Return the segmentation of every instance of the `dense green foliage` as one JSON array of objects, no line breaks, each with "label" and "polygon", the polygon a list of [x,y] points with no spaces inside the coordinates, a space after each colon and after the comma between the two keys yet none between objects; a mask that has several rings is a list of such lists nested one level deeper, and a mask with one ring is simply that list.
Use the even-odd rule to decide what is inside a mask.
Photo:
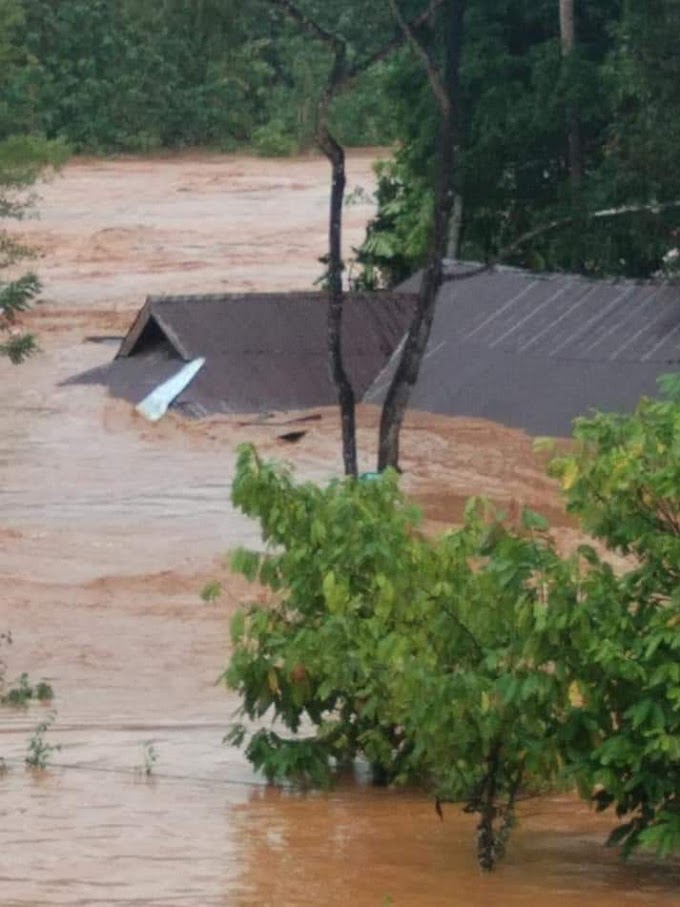
[{"label": "dense green foliage", "polygon": [[627,417],[600,415],[578,423],[576,453],[554,461],[572,511],[582,518],[584,527],[618,553],[636,555],[626,569],[616,572],[588,545],[566,560],[555,551],[545,519],[529,510],[507,519],[478,500],[469,502],[464,525],[433,541],[418,530],[418,513],[405,502],[393,472],[370,481],[343,480],[324,487],[295,483],[286,469],[261,461],[252,448],[242,448],[232,494],[235,505],[260,521],[265,552],[235,553],[233,567],[268,588],[267,600],[242,608],[232,622],[233,652],[224,680],[242,696],[242,718],[228,735],[270,779],[327,784],[336,770],[359,756],[368,761],[378,781],[420,783],[442,801],[461,801],[478,816],[478,859],[488,869],[501,856],[514,819],[514,802],[535,784],[576,783],[584,796],[626,818],[610,839],[627,850],[646,844],[664,855],[679,848],[680,648],[680,395],[666,402],[642,401],[636,413]]},{"label": "dense green foliage", "polygon": [[[680,201],[680,144],[677,133],[680,116],[680,68],[674,36],[680,33],[680,5],[674,0],[641,4],[624,0],[585,0],[576,4],[578,42],[574,53],[565,60],[560,54],[558,0],[524,3],[472,0],[468,3],[460,92],[460,154],[458,183],[463,205],[459,258],[482,261],[499,258],[507,263],[538,269],[573,270],[599,275],[648,276],[662,267],[664,255],[677,246],[680,208],[655,206]],[[423,263],[428,245],[437,112],[419,62],[406,52],[392,62],[386,89],[401,144],[392,162],[382,169],[378,196],[380,211],[359,254],[368,284],[398,281]],[[577,109],[583,148],[583,177],[580,187],[573,187],[568,166],[567,111]],[[587,214],[627,206],[653,206],[649,210],[592,219]],[[516,245],[523,236],[555,221],[561,224]]]},{"label": "dense green foliage", "polygon": [[[519,3],[506,0],[468,0],[458,109],[459,159],[457,182],[463,204],[460,257],[475,261],[494,258],[534,268],[578,270],[594,274],[646,276],[660,269],[665,255],[677,245],[680,207],[662,207],[680,199],[680,72],[676,47],[680,18],[678,0],[582,0],[576,5],[577,47],[567,58],[560,53],[558,0]],[[224,148],[250,147],[264,154],[286,154],[313,144],[316,107],[329,70],[331,54],[273,0],[199,0],[195,2],[132,0],[0,0],[0,135],[28,132],[66,140],[76,151],[142,151],[155,148],[206,145]],[[359,255],[364,283],[393,282],[421,265],[430,239],[434,161],[438,114],[424,70],[410,50],[402,47],[345,88],[333,103],[333,128],[345,144],[398,143],[394,159],[380,170],[379,214]],[[298,10],[347,42],[349,63],[364,60],[392,42],[398,32],[387,1],[367,6],[357,0],[297,0]],[[583,180],[576,187],[569,176],[568,113],[576,112],[581,135]],[[443,22],[419,29],[418,37],[436,55]],[[416,17],[426,9],[425,0],[400,0],[405,18]],[[590,212],[640,205],[646,210],[593,219]],[[554,221],[561,224],[517,244],[522,236]]]},{"label": "dense green foliage", "polygon": [[563,482],[569,509],[580,517],[585,529],[617,553],[631,557],[630,569],[616,576],[590,552],[598,583],[589,590],[589,625],[564,653],[578,668],[586,702],[583,717],[598,729],[597,745],[573,755],[578,773],[599,789],[596,798],[602,809],[613,803],[619,815],[629,815],[629,821],[617,831],[615,839],[630,849],[642,841],[667,854],[680,845],[680,569],[680,374],[665,378],[668,401],[642,400],[633,416],[602,415],[577,421],[575,433],[580,449],[574,457],[555,459],[551,469]]},{"label": "dense green foliage", "polygon": [[[312,140],[317,93],[327,62],[327,53],[300,33],[264,0],[245,4],[230,0],[200,0],[196,2],[123,0],[0,0],[0,20],[7,22],[6,42],[11,59],[0,117],[12,131],[26,129],[65,139],[76,151],[141,151],[161,147],[211,145],[228,149],[249,143],[264,153],[288,153]],[[375,72],[358,88],[352,105],[340,103],[339,110],[344,140],[351,142],[383,141],[392,137],[383,128],[388,121],[376,98]]]}]

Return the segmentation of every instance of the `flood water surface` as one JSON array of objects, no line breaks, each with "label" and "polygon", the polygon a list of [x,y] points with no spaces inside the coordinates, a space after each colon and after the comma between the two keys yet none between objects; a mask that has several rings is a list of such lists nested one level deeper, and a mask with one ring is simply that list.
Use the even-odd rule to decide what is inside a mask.
[{"label": "flood water surface", "polygon": [[472,819],[450,809],[440,823],[430,803],[415,795],[352,789],[305,796],[248,786],[246,779],[227,781],[234,774],[228,760],[211,773],[205,763],[212,745],[201,733],[183,757],[197,756],[191,776],[183,775],[180,765],[160,767],[150,779],[93,767],[32,775],[1,783],[3,810],[3,905],[219,905],[223,907],[298,907],[304,905],[379,907],[390,904],[406,907],[485,907],[497,904],[537,907],[545,905],[611,907],[624,903],[638,907],[677,904],[679,874],[670,868],[639,862],[625,867],[600,846],[604,827],[571,801],[539,801],[524,808],[526,815],[502,867],[492,875],[481,875],[474,865]]},{"label": "flood water surface", "polygon": [[[45,189],[43,218],[26,229],[45,246],[40,268],[47,284],[47,303],[33,319],[44,352],[18,369],[0,362],[0,632],[12,630],[14,643],[1,649],[8,677],[47,678],[57,693],[52,705],[0,710],[0,862],[0,907],[115,905],[197,907],[345,907],[415,907],[513,905],[544,907],[677,904],[679,869],[640,859],[626,866],[601,846],[612,824],[568,797],[526,801],[504,865],[491,877],[480,876],[474,858],[474,820],[450,806],[442,823],[428,800],[415,792],[392,792],[344,782],[331,792],[297,795],[267,788],[222,737],[237,702],[216,682],[228,658],[229,620],[239,602],[257,596],[257,590],[227,573],[222,555],[236,545],[259,543],[256,529],[228,505],[236,444],[251,439],[267,454],[292,458],[303,476],[323,481],[340,469],[336,414],[320,411],[295,449],[280,440],[277,420],[211,420],[196,426],[171,416],[151,427],[99,388],[63,384],[74,375],[108,361],[117,347],[105,338],[123,333],[147,292],[309,288],[318,275],[317,255],[322,254],[328,167],[319,159],[269,163],[245,159],[188,157],[159,161],[77,162]],[[467,494],[488,494],[505,504],[520,501],[553,515],[567,544],[574,532],[524,435],[479,421],[413,417],[403,438],[406,479],[436,526],[456,519]],[[373,466],[376,413],[365,409],[359,415],[362,468]],[[350,181],[371,186],[369,155],[350,159]],[[226,593],[217,604],[205,605],[198,595],[205,581],[222,579]],[[48,769],[34,772],[23,765],[31,739],[42,746]],[[355,243],[371,207],[351,208],[349,240]]]}]

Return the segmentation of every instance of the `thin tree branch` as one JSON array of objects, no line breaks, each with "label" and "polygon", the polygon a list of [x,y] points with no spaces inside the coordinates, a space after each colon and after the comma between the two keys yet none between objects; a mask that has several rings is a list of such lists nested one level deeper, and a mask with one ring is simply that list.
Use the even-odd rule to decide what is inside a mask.
[{"label": "thin tree branch", "polygon": [[[404,26],[408,29],[408,33],[413,33],[431,20],[437,10],[443,5],[444,0],[431,0],[427,9],[421,14],[409,22],[399,23],[402,33],[394,35],[393,39],[361,61],[357,61],[350,67],[346,69],[337,87],[342,87],[351,82],[374,65],[382,61],[404,44],[407,36]],[[304,31],[328,45],[336,49],[340,46],[346,46],[346,42],[342,36],[333,33],[324,28],[313,19],[305,14],[300,8],[289,0],[267,0],[270,4],[279,8],[298,24]]]},{"label": "thin tree branch", "polygon": [[345,41],[339,36],[326,30],[315,21],[308,16],[293,3],[288,0],[268,0],[269,3],[280,8],[305,31],[325,43],[335,48],[340,45],[345,46]]},{"label": "thin tree branch", "polygon": [[586,220],[605,219],[638,213],[650,213],[657,214],[665,210],[680,208],[680,200],[666,203],[638,205],[629,205],[606,209],[579,215],[572,215],[568,217],[554,220],[539,226],[523,234],[500,252],[499,256],[512,252],[527,242],[544,234],[571,224],[578,220]]},{"label": "thin tree branch", "polygon": [[[395,35],[393,39],[381,48],[363,60],[354,64],[348,74],[348,78],[351,80],[386,58],[404,44],[407,35],[402,28],[401,33]],[[429,6],[421,15],[416,17],[408,23],[409,30],[413,32],[429,22],[437,11],[442,5],[445,0],[431,0]]]},{"label": "thin tree branch", "polygon": [[[443,608],[446,614],[456,625],[460,629],[465,633],[476,649],[478,655],[483,656],[485,655],[485,651],[482,645],[473,633],[463,621],[459,618],[457,614],[450,609],[446,600],[443,604]],[[437,597],[429,595],[430,600],[435,601]]]},{"label": "thin tree branch", "polygon": [[550,221],[524,233],[503,248],[487,262],[465,273],[444,275],[444,282],[468,279],[474,277],[491,269],[507,255],[512,253],[528,242],[550,232],[570,225],[579,220],[587,221],[613,218],[630,214],[647,213],[658,214],[666,210],[680,209],[680,200],[671,202],[640,205],[630,205],[606,209],[584,214],[575,215]]},{"label": "thin tree branch", "polygon": [[[446,0],[442,37],[444,48],[444,64],[441,74],[425,49],[419,55],[429,75],[433,92],[437,95],[441,113],[440,120],[432,238],[415,311],[398,364],[384,400],[380,422],[377,469],[381,471],[390,466],[398,468],[400,432],[411,392],[416,383],[431,331],[439,289],[442,283],[444,258],[446,254],[451,217],[457,182],[459,124],[457,118],[457,98],[466,0]],[[420,44],[418,36],[408,29],[395,0],[390,0],[392,8],[411,43],[415,46]]]},{"label": "thin tree branch", "polygon": [[397,0],[388,0],[392,13],[403,32],[408,43],[422,63],[425,70],[433,92],[445,116],[451,116],[451,99],[438,70],[437,64],[424,44],[417,39],[414,28],[413,23],[406,21],[398,4]]}]

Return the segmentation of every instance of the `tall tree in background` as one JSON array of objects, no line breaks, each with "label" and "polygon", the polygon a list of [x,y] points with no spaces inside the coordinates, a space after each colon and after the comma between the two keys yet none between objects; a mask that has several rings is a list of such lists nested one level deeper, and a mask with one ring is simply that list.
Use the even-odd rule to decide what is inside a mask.
[{"label": "tall tree in background", "polygon": [[680,4],[675,0],[648,0],[643,4],[625,0],[621,17],[615,29],[615,45],[608,59],[605,74],[612,103],[612,109],[603,164],[597,177],[601,195],[614,204],[649,204],[653,209],[641,215],[618,221],[606,239],[614,252],[631,264],[632,274],[647,275],[660,269],[669,250],[680,246],[680,208],[672,206],[680,200],[680,60],[677,37],[680,33]]},{"label": "tall tree in background", "polygon": [[[569,174],[573,191],[577,191],[581,186],[583,175],[583,166],[581,132],[578,111],[572,102],[567,109],[568,140],[569,152]],[[576,19],[575,0],[559,0],[560,29],[562,56],[568,65],[572,62],[576,46]]]}]

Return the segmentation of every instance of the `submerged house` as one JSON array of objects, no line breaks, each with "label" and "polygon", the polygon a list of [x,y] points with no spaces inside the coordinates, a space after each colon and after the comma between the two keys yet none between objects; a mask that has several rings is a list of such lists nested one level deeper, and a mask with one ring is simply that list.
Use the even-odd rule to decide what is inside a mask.
[{"label": "submerged house", "polygon": [[[114,395],[138,404],[158,387],[178,376],[180,392],[171,400],[172,407],[194,418],[219,413],[257,413],[280,410],[296,410],[335,404],[337,396],[329,375],[326,346],[326,295],[321,293],[279,293],[149,297],[137,316],[112,363],[79,376],[78,382],[106,384]],[[409,324],[414,303],[408,294],[349,294],[346,299],[343,320],[343,340],[345,365],[359,400],[389,360]],[[185,386],[180,373],[189,379]]]},{"label": "submerged house", "polygon": [[[569,436],[573,419],[593,409],[630,411],[643,394],[656,395],[658,375],[680,369],[680,285],[656,281],[598,281],[567,274],[536,274],[501,266],[481,271],[470,265],[449,266],[448,279],[441,289],[429,344],[409,406],[425,412],[485,418],[538,435]],[[70,380],[107,385],[112,394],[138,404],[156,389],[173,385],[166,402],[185,414],[195,418],[217,413],[262,413],[334,405],[338,398],[329,376],[326,343],[326,296],[318,293],[150,297],[137,316],[112,363]],[[390,294],[347,294],[343,320],[343,354],[358,401],[381,404],[392,377],[412,315],[418,275]]]},{"label": "submerged house", "polygon": [[[572,420],[594,408],[607,411],[631,411],[641,395],[657,395],[657,376],[680,369],[680,284],[657,281],[598,281],[567,274],[537,274],[501,266],[484,271],[471,265],[448,266],[448,280],[441,288],[427,351],[409,405],[415,409],[440,414],[487,418],[538,435],[569,436]],[[397,363],[397,353],[363,397],[366,402],[381,403]],[[416,292],[419,279],[417,275],[400,287],[406,292]]]}]

